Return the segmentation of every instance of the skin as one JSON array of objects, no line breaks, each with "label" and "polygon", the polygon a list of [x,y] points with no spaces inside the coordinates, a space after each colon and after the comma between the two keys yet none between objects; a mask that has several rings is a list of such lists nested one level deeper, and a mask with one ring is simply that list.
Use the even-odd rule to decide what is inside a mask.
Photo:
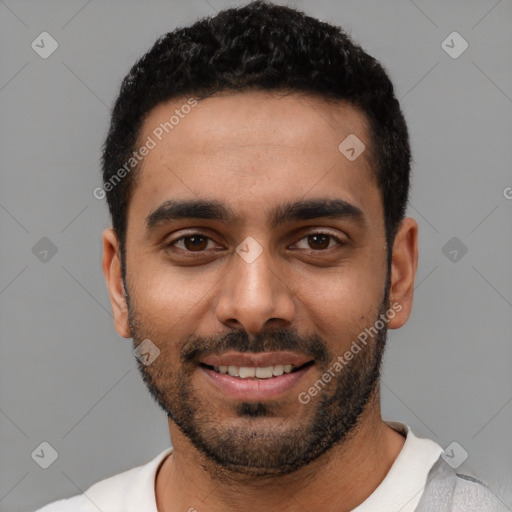
[{"label": "skin", "polygon": [[[116,330],[120,335],[138,342],[149,337],[162,353],[145,371],[156,378],[153,384],[170,392],[182,367],[180,353],[190,336],[219,340],[228,333],[242,331],[254,337],[268,329],[296,329],[300,337],[316,333],[332,357],[347,351],[357,334],[374,323],[383,300],[387,272],[384,214],[381,196],[370,167],[368,126],[364,114],[341,101],[334,106],[316,97],[293,94],[282,97],[274,93],[254,92],[216,95],[201,101],[143,160],[140,179],[129,205],[126,250],[126,298],[118,241],[111,227],[103,232],[103,269],[111,299]],[[232,510],[264,511],[278,507],[282,512],[303,510],[350,511],[365,500],[381,483],[404,445],[405,438],[382,422],[380,407],[380,393],[378,384],[350,434],[307,464],[287,474],[265,477],[261,468],[223,468],[199,449],[170,417],[168,423],[174,451],[159,467],[155,487],[158,512],[196,509],[200,512]],[[235,426],[241,432],[286,434],[287,429],[310,424],[320,392],[307,406],[297,401],[298,392],[307,390],[322,375],[326,365],[314,364],[295,387],[280,398],[270,417],[239,416],[232,398],[226,398],[197,371],[190,373],[190,392],[203,414],[221,430]],[[402,306],[386,325],[390,330],[402,327],[410,316],[418,257],[418,224],[410,217],[403,219],[393,245],[388,303]],[[270,230],[267,225],[268,209],[283,202],[314,198],[341,198],[363,210],[364,225],[349,219],[322,218],[288,223]],[[168,222],[148,235],[144,219],[166,200],[171,199],[216,199],[230,206],[240,218],[237,223],[192,219]],[[139,140],[144,141],[161,122],[165,122],[186,100],[174,100],[153,109],[145,120]],[[180,249],[170,250],[164,243],[198,232],[211,241],[196,259],[183,255],[193,244],[178,243]],[[365,143],[367,150],[352,163],[339,152],[338,146],[351,132]],[[234,251],[248,237],[255,238],[263,251],[250,265]],[[321,230],[348,243],[338,247],[333,239],[323,251],[307,237]]]}]

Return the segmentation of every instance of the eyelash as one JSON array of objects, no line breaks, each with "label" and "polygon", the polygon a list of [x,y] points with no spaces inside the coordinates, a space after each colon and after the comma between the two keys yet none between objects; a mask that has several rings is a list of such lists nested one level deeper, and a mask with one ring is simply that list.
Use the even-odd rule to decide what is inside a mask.
[{"label": "eyelash", "polygon": [[[192,251],[185,249],[180,248],[176,248],[176,244],[184,239],[189,238],[196,236],[204,237],[209,240],[213,240],[210,237],[200,232],[192,232],[176,239],[172,240],[166,244],[166,248],[173,249],[177,249],[185,253],[203,255],[207,250],[197,251]],[[299,242],[304,239],[310,236],[317,235],[323,235],[328,237],[333,240],[337,243],[338,247],[346,245],[346,242],[339,239],[339,238],[328,232],[320,231],[315,231],[305,235],[299,239]],[[330,249],[332,249],[335,247],[328,247],[325,249],[321,249],[317,250],[313,249],[302,249],[307,251],[317,253],[326,252]]]}]

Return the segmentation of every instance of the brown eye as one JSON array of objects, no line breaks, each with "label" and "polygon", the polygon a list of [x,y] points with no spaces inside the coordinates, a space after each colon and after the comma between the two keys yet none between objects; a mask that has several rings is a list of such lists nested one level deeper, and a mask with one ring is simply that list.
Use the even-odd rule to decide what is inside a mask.
[{"label": "brown eye", "polygon": [[212,240],[210,238],[201,234],[193,234],[191,235],[183,236],[179,238],[168,243],[167,246],[172,248],[176,247],[182,251],[191,252],[202,252],[208,247],[208,243]]},{"label": "brown eye", "polygon": [[[318,232],[307,235],[300,240],[296,245],[299,249],[303,249],[313,251],[318,251],[318,252],[333,248],[336,244],[338,246],[342,246],[346,244],[342,240],[329,233]],[[300,247],[301,241],[307,242]],[[335,241],[334,245],[331,245],[331,241]]]},{"label": "brown eye", "polygon": [[328,248],[331,236],[323,234],[318,234],[308,235],[308,242],[311,248],[323,250]]},{"label": "brown eye", "polygon": [[207,238],[203,236],[188,236],[183,238],[186,249],[191,251],[204,250],[207,245]]}]

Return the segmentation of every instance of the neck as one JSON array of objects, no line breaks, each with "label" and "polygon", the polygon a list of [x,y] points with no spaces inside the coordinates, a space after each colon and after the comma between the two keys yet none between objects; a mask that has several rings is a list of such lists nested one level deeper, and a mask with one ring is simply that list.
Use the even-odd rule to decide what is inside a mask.
[{"label": "neck", "polygon": [[403,447],[406,438],[382,422],[379,403],[377,398],[369,406],[360,419],[357,427],[344,441],[333,447],[313,462],[289,475],[269,478],[257,478],[233,474],[219,478],[213,462],[204,458],[176,426],[173,422],[168,421],[174,450],[161,465],[157,475],[155,487],[158,512],[169,512],[176,510],[197,510],[201,512],[216,512],[249,508],[255,512],[265,512],[273,507],[285,512],[320,509],[326,512],[348,512],[363,502],[380,485]]}]

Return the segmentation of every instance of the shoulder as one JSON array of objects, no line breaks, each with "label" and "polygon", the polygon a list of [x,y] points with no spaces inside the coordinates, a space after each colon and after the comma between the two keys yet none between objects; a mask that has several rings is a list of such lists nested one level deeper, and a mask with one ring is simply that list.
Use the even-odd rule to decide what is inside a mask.
[{"label": "shoulder", "polygon": [[456,473],[456,483],[453,496],[453,505],[452,512],[467,512],[484,510],[488,512],[508,512],[510,510],[502,500],[483,482],[473,477],[464,474]]},{"label": "shoulder", "polygon": [[71,512],[72,510],[76,512],[89,510],[84,506],[84,495],[79,495],[68,499],[64,499],[53,502],[36,510],[35,512]]},{"label": "shoulder", "polygon": [[440,457],[429,473],[419,506],[415,512],[510,512],[510,508],[483,482],[471,476],[457,472]]},{"label": "shoulder", "polygon": [[155,493],[155,477],[158,469],[168,455],[172,453],[172,446],[161,452],[149,462],[143,465],[132,468],[100,481],[91,486],[82,494],[66,499],[55,501],[35,511],[36,512],[99,512],[139,512],[152,511],[156,510]]}]

